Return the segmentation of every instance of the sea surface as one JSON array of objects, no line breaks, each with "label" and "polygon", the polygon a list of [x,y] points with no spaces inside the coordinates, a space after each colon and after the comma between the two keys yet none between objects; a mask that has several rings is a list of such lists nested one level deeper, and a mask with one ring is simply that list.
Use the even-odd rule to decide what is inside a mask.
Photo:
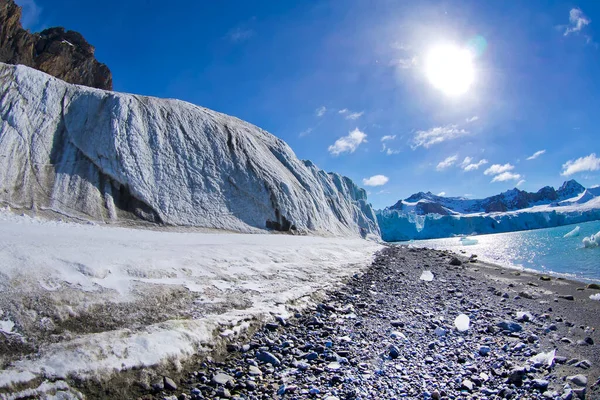
[{"label": "sea surface", "polygon": [[[592,248],[584,248],[582,242],[583,238],[600,232],[600,220],[581,224],[569,225],[553,228],[494,234],[471,236],[467,238],[454,237],[450,238],[400,242],[404,244],[409,243],[419,247],[427,247],[458,252],[463,249],[467,255],[476,254],[479,259],[508,267],[533,270],[550,274],[566,276],[581,281],[600,281],[600,247]],[[581,228],[578,236],[570,237],[563,237],[577,226]]]}]

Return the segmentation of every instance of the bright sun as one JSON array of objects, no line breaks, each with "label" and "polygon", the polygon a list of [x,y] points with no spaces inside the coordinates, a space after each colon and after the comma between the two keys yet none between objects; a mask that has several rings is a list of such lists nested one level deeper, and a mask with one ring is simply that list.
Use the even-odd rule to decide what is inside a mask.
[{"label": "bright sun", "polygon": [[445,44],[432,49],[427,56],[425,65],[427,77],[433,86],[450,96],[458,96],[466,93],[472,84],[475,78],[475,71],[473,61],[474,55],[467,49],[450,44]]}]

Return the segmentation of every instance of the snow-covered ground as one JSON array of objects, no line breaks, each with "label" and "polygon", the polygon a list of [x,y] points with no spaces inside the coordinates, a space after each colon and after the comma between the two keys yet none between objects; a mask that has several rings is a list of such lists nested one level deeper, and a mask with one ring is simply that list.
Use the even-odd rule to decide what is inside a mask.
[{"label": "snow-covered ground", "polygon": [[252,319],[287,314],[289,302],[303,303],[314,291],[328,287],[368,265],[381,245],[367,240],[264,234],[204,233],[145,230],[42,220],[36,217],[20,216],[3,209],[0,213],[0,319],[1,338],[11,351],[0,353],[0,390],[18,382],[29,382],[36,378],[97,377],[138,366],[149,366],[166,362],[176,366],[182,360],[209,347],[216,335],[234,335],[246,328]]}]

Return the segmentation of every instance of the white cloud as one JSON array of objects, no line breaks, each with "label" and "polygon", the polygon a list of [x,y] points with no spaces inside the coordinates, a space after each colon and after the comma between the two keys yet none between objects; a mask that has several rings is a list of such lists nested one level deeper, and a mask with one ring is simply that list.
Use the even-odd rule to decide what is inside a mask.
[{"label": "white cloud", "polygon": [[581,9],[577,8],[570,9],[569,18],[569,24],[564,33],[564,37],[572,33],[580,32],[584,27],[591,23],[591,20],[586,16],[584,14]]},{"label": "white cloud", "polygon": [[442,197],[446,195],[446,192],[443,191],[439,193],[438,192],[437,196],[441,196]]},{"label": "white cloud", "polygon": [[383,175],[375,175],[369,178],[364,178],[362,181],[364,186],[381,186],[386,184],[389,180],[389,178]]},{"label": "white cloud", "polygon": [[467,165],[463,166],[463,170],[467,172],[475,170],[476,170],[480,169],[478,168],[486,164],[488,164],[488,161],[485,159],[483,159],[476,163],[471,163]]},{"label": "white cloud", "polygon": [[349,110],[346,108],[342,109],[337,112],[340,114],[344,114],[348,112]]},{"label": "white cloud", "polygon": [[510,172],[504,172],[494,176],[494,177],[491,182],[501,182],[511,180],[519,180],[521,177],[521,175]]},{"label": "white cloud", "polygon": [[360,111],[362,112],[355,112],[347,115],[346,118],[347,119],[351,120],[355,120],[361,117],[364,113],[364,111]]},{"label": "white cloud", "polygon": [[387,147],[386,142],[394,140],[396,137],[396,135],[386,135],[380,138],[382,144],[382,148],[381,152],[385,152],[387,155],[391,155],[400,153],[400,150],[395,150],[391,148]]},{"label": "white cloud", "polygon": [[446,169],[452,166],[457,161],[458,157],[459,156],[455,155],[453,156],[447,157],[447,158],[439,163],[438,164],[436,168],[437,171],[441,171]]},{"label": "white cloud", "polygon": [[470,164],[473,159],[472,158],[467,156],[466,158],[465,156],[465,158],[461,164],[461,168],[462,166],[463,168]]},{"label": "white cloud", "polygon": [[39,21],[42,9],[34,0],[17,0],[15,1],[22,9],[22,14],[21,23],[25,29],[34,30]]},{"label": "white cloud", "polygon": [[516,185],[516,187],[520,187],[522,185],[527,181],[524,180],[520,180]]},{"label": "white cloud", "polygon": [[469,118],[468,117],[465,121],[467,122],[465,123],[469,123],[477,121],[479,118],[478,116],[474,116]]},{"label": "white cloud", "polygon": [[544,154],[547,151],[545,150],[540,150],[538,151],[537,151],[532,155],[525,160],[533,160]]},{"label": "white cloud", "polygon": [[254,31],[251,29],[241,27],[237,27],[237,28],[231,30],[227,35],[227,36],[232,42],[236,43],[245,41],[249,39],[254,35]]},{"label": "white cloud", "polygon": [[410,69],[414,67],[418,64],[418,60],[416,56],[414,56],[410,58],[403,58],[392,61],[392,65],[394,65],[401,69]]},{"label": "white cloud", "polygon": [[484,171],[485,176],[486,175],[494,175],[501,174],[505,172],[510,171],[514,169],[514,166],[508,163],[503,165],[497,164],[495,164],[490,167]]},{"label": "white cloud", "polygon": [[428,148],[433,145],[441,143],[445,141],[455,139],[470,133],[466,130],[461,128],[454,124],[432,128],[426,131],[417,131],[413,140],[413,145],[411,146],[413,150],[421,146]]},{"label": "white cloud", "polygon": [[315,110],[315,114],[317,117],[321,117],[326,113],[327,109],[325,106],[321,106]]},{"label": "white cloud", "polygon": [[329,153],[333,155],[338,155],[345,152],[353,153],[360,145],[361,143],[366,142],[367,135],[363,132],[362,132],[357,128],[352,131],[346,136],[340,138],[332,145],[328,147]]},{"label": "white cloud", "polygon": [[300,131],[299,137],[303,137],[308,135],[309,134],[313,131],[313,128],[309,128],[305,130],[301,132]]},{"label": "white cloud", "polygon": [[575,160],[569,160],[562,166],[563,170],[561,174],[563,176],[567,176],[572,175],[576,173],[587,171],[595,171],[600,170],[600,158],[597,158],[595,153],[593,153],[588,156],[579,158]]}]

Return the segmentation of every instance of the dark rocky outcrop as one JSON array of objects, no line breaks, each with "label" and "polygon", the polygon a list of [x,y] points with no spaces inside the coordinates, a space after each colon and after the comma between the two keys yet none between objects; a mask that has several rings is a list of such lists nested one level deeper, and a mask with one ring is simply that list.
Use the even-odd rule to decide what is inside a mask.
[{"label": "dark rocky outcrop", "polygon": [[112,75],[108,67],[95,59],[94,53],[95,49],[84,38],[80,33],[73,31],[68,31],[61,27],[50,28],[38,33],[31,33],[21,27],[21,8],[11,0],[0,0],[0,62],[12,64],[22,64],[42,71],[70,83],[103,89],[112,90]]}]

